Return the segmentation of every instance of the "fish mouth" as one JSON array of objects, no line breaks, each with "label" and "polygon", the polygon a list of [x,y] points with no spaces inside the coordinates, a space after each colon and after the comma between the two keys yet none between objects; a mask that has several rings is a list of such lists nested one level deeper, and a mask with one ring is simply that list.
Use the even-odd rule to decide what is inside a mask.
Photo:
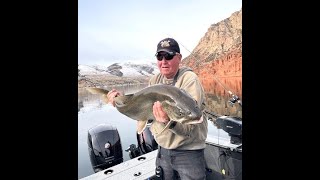
[{"label": "fish mouth", "polygon": [[203,122],[203,116],[200,116],[200,118],[197,116],[198,117],[192,120],[188,120],[190,121],[185,122],[185,124],[198,124]]},{"label": "fish mouth", "polygon": [[178,120],[177,121],[183,124],[197,124],[202,122],[203,121],[202,116],[201,114],[199,117],[199,114],[191,114],[187,116]]},{"label": "fish mouth", "polygon": [[192,120],[196,120],[200,118],[201,118],[202,114],[200,113],[201,114],[197,113],[190,113],[192,114],[188,115],[188,118]]}]

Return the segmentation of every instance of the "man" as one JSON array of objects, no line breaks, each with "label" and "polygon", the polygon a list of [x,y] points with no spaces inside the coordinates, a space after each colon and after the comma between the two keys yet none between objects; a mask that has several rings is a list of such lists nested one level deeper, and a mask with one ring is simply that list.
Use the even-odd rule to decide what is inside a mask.
[{"label": "man", "polygon": [[[156,161],[156,166],[162,168],[162,179],[169,180],[179,177],[183,180],[201,180],[205,179],[205,161],[204,156],[205,140],[207,136],[207,121],[205,120],[198,124],[186,125],[187,124],[176,123],[176,121],[171,121],[166,113],[161,107],[161,103],[157,101],[153,106],[153,113],[156,120],[150,125],[150,130],[159,146],[158,151],[158,155]],[[202,110],[204,109],[204,100],[205,96],[203,88],[197,75],[189,69],[185,68],[179,68],[182,57],[178,43],[173,38],[165,38],[158,43],[156,53],[157,63],[160,73],[152,77],[149,81],[149,85],[160,84],[164,84],[173,85],[184,90],[192,96]],[[121,93],[113,90],[108,93],[107,97],[110,103],[114,104],[113,98]],[[144,126],[143,121],[137,121],[138,125],[138,133]],[[169,126],[169,128],[161,133],[161,131],[165,126]]]}]

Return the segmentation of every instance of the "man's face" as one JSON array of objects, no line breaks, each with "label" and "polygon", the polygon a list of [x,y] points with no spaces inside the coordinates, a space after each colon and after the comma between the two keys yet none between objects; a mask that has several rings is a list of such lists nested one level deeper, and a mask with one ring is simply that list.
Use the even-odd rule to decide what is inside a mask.
[{"label": "man's face", "polygon": [[175,54],[171,60],[166,60],[166,58],[162,56],[166,56],[167,52],[159,52],[160,57],[162,57],[162,59],[161,60],[157,60],[157,64],[161,74],[163,74],[166,78],[170,79],[174,77],[177,72],[179,68],[179,66],[181,59],[181,54]]}]

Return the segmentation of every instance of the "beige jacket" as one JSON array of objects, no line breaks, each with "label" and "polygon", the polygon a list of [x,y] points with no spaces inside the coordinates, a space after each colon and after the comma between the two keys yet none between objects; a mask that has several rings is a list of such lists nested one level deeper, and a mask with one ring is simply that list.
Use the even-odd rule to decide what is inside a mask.
[{"label": "beige jacket", "polygon": [[[150,129],[157,143],[162,147],[168,149],[192,150],[205,148],[205,140],[207,136],[208,128],[208,124],[205,118],[202,123],[189,125],[178,123],[172,128],[166,130],[159,134],[157,132],[165,127],[164,123],[159,123],[155,121],[151,125]],[[204,107],[204,101],[205,95],[204,90],[197,75],[191,71],[187,71],[182,74],[177,80],[175,84],[176,87],[183,89],[191,95],[197,102],[199,106],[203,111]],[[173,81],[173,79],[167,79],[159,73],[151,78],[148,85],[159,84],[171,84]],[[168,122],[171,124],[173,121]]]}]

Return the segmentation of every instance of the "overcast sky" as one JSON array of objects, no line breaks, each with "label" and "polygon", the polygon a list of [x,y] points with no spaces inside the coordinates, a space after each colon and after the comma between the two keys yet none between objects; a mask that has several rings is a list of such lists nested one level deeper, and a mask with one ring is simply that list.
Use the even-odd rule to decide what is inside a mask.
[{"label": "overcast sky", "polygon": [[205,34],[210,26],[226,18],[230,17],[232,13],[241,9],[242,5],[242,0],[150,0],[78,0],[78,64],[91,65],[109,65],[116,62],[126,62],[130,61],[135,62],[156,61],[155,56],[157,43],[161,40],[167,37],[172,37],[178,41],[183,58],[189,55],[191,51],[195,48],[199,41]]}]

